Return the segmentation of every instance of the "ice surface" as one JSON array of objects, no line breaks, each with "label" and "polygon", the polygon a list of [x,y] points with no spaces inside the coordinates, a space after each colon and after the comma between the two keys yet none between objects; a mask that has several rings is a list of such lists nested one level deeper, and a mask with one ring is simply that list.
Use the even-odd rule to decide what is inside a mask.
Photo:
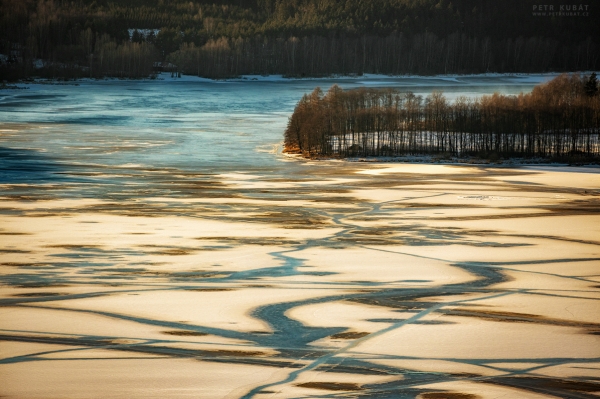
[{"label": "ice surface", "polygon": [[424,95],[441,88],[450,96],[525,92],[550,75],[497,75],[410,77],[367,76],[332,79],[285,79],[281,77],[252,77],[223,81],[164,75],[153,81],[82,81],[75,84],[31,84],[29,90],[0,92],[0,396],[37,398],[286,398],[375,396],[400,397],[577,397],[600,390],[599,314],[600,174],[597,168],[554,166],[511,167],[300,160],[280,154],[283,129],[298,99],[318,85],[325,89],[335,82],[343,87],[392,86]]}]

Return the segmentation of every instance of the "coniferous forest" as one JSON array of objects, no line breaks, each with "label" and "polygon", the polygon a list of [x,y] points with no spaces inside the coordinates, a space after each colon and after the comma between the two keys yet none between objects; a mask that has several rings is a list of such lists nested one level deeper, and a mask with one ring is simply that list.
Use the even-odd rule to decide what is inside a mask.
[{"label": "coniferous forest", "polygon": [[533,8],[538,2],[530,0],[318,0],[48,0],[0,0],[0,75],[5,81],[31,77],[148,77],[164,64],[182,73],[214,78],[221,78],[247,74],[282,74],[288,76],[315,76],[370,73],[395,74],[417,74],[596,70],[600,65],[600,29],[597,23],[598,9],[593,2],[576,15],[551,16],[535,13]]},{"label": "coniferous forest", "polygon": [[345,91],[335,84],[324,95],[319,87],[301,99],[289,121],[285,134],[285,152],[300,153],[307,157],[332,156],[342,157],[441,154],[445,156],[474,157],[493,159],[504,157],[537,157],[574,162],[600,160],[600,99],[596,74],[585,77],[563,74],[547,83],[536,86],[532,92],[515,96],[495,94],[474,99],[459,97],[453,102],[449,102],[440,91],[423,98],[410,92],[402,93],[394,89],[356,89]]}]

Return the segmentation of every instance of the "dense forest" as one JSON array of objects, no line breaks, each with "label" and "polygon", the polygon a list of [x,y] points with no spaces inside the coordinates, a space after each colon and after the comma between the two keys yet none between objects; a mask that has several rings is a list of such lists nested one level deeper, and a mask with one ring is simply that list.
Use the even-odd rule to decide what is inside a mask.
[{"label": "dense forest", "polygon": [[[217,78],[249,74],[281,74],[291,76],[312,76],[371,73],[396,74],[414,73],[420,74],[501,72],[529,72],[595,70],[600,66],[600,28],[597,20],[600,10],[594,3],[547,15],[533,11],[538,2],[529,0],[259,0],[0,0],[0,75],[4,81],[35,76],[58,77],[146,77],[169,62],[181,73]],[[561,7],[558,3],[553,6],[557,12]]]},{"label": "dense forest", "polygon": [[596,74],[585,77],[563,74],[547,83],[536,86],[531,93],[514,96],[495,94],[474,99],[461,97],[450,103],[440,91],[423,98],[410,92],[402,93],[394,89],[357,89],[345,91],[335,84],[325,94],[318,88],[301,99],[289,120],[284,139],[286,153],[302,153],[305,157],[334,156],[342,157],[440,154],[447,156],[490,158],[511,157],[535,157],[574,161],[600,161],[600,98]]}]

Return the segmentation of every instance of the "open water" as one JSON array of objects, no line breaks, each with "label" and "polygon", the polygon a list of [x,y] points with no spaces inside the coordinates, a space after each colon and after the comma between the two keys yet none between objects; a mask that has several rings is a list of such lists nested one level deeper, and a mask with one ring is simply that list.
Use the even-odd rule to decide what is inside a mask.
[{"label": "open water", "polygon": [[0,182],[9,183],[36,181],[56,182],[91,173],[98,175],[93,181],[100,184],[114,178],[122,168],[180,171],[211,174],[226,171],[247,171],[255,169],[285,174],[300,166],[296,163],[282,162],[281,143],[287,121],[300,97],[318,86],[325,90],[335,83],[345,89],[359,87],[394,87],[424,96],[441,89],[450,100],[460,95],[473,97],[496,92],[511,94],[531,91],[535,84],[548,80],[553,76],[546,75],[438,77],[407,77],[401,78],[374,76],[355,78],[291,80],[250,77],[233,81],[213,81],[187,77],[175,80],[165,73],[161,79],[138,81],[109,80],[105,81],[85,81],[74,84],[29,84],[27,90],[0,90]]}]

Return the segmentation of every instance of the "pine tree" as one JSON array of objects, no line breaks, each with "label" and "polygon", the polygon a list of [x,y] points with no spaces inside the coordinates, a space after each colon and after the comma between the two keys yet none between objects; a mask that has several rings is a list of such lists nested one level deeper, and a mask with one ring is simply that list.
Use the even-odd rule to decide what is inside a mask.
[{"label": "pine tree", "polygon": [[593,72],[589,77],[586,83],[585,84],[585,90],[586,94],[590,97],[593,97],[597,95],[599,89],[598,88],[598,81],[597,76],[595,72]]}]

